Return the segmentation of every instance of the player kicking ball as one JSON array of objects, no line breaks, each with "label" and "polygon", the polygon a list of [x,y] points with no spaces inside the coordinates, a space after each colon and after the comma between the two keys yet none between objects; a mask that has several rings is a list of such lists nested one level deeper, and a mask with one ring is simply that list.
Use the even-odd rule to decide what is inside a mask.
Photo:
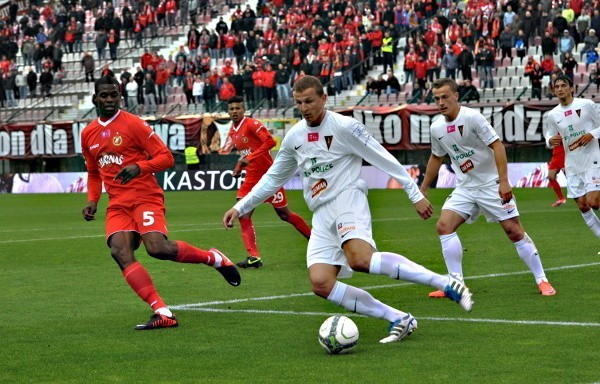
[{"label": "player kicking ball", "polygon": [[94,220],[103,183],[108,194],[108,202],[105,225],[107,244],[126,281],[138,296],[150,306],[154,312],[147,323],[136,326],[136,330],[148,330],[160,328],[177,327],[178,322],[157,291],[148,272],[135,258],[134,252],[142,242],[151,257],[183,263],[204,264],[214,267],[232,286],[239,286],[241,282],[239,273],[231,261],[215,247],[204,251],[185,242],[168,240],[163,192],[153,174],[173,167],[174,159],[169,149],[145,121],[134,115],[119,109],[121,98],[119,82],[112,76],[104,76],[96,81],[93,101],[97,108],[99,117],[86,126],[81,134],[81,144],[88,175],[88,203],[81,213],[86,221]]}]

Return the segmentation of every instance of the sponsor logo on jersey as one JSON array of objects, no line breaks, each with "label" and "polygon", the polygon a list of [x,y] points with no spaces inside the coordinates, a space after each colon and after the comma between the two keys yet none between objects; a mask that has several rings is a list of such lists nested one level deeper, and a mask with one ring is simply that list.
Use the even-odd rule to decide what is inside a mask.
[{"label": "sponsor logo on jersey", "polygon": [[88,148],[91,150],[99,147],[99,144],[95,144],[91,146]]},{"label": "sponsor logo on jersey", "polygon": [[459,166],[460,170],[464,173],[466,173],[473,169],[474,167],[473,161],[469,159],[464,163]]},{"label": "sponsor logo on jersey", "polygon": [[319,133],[317,132],[311,132],[313,133],[308,133],[308,142],[314,142],[319,140]]},{"label": "sponsor logo on jersey", "polygon": [[247,148],[240,151],[240,153],[241,157],[245,157],[249,156],[252,152],[252,150],[251,148]]},{"label": "sponsor logo on jersey", "polygon": [[102,131],[100,135],[102,139],[103,138],[105,139],[109,137],[110,137],[111,132],[108,128],[107,130]]},{"label": "sponsor logo on jersey", "polygon": [[447,133],[450,133],[455,132],[456,128],[456,126],[454,125],[449,125],[451,126],[447,126]]},{"label": "sponsor logo on jersey", "polygon": [[121,136],[114,136],[112,139],[112,141],[113,145],[118,146],[120,146],[122,144],[123,140]]},{"label": "sponsor logo on jersey", "polygon": [[108,165],[113,164],[122,165],[123,163],[123,155],[111,154],[102,154],[98,159],[98,164],[100,168],[102,168]]},{"label": "sponsor logo on jersey", "polygon": [[455,160],[458,160],[466,158],[468,158],[474,155],[474,150],[471,150],[465,153],[461,153],[454,156],[451,157]]},{"label": "sponsor logo on jersey", "polygon": [[320,194],[321,193],[326,190],[328,185],[327,180],[323,179],[319,179],[311,188],[312,193],[311,197],[313,198]]},{"label": "sponsor logo on jersey", "polygon": [[328,149],[329,151],[332,142],[333,136],[325,136],[325,141]]},{"label": "sponsor logo on jersey", "polygon": [[349,232],[356,229],[356,224],[353,222],[347,222],[345,223],[338,223],[338,233],[342,238],[346,236]]},{"label": "sponsor logo on jersey", "polygon": [[568,110],[564,112],[564,116],[566,117],[572,115],[573,111],[572,110]]}]

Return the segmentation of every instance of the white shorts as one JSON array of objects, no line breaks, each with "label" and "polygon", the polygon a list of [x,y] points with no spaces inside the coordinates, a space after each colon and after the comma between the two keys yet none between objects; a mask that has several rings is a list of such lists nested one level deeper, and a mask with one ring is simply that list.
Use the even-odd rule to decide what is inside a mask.
[{"label": "white shorts", "polygon": [[578,198],[585,195],[589,192],[600,191],[600,168],[592,168],[590,170],[576,174],[571,175],[567,175],[567,198]]},{"label": "white shorts", "polygon": [[361,239],[368,242],[375,248],[375,243],[372,237],[371,216],[366,193],[358,189],[351,189],[342,192],[333,200],[319,206],[313,215],[311,235],[308,243],[307,254],[307,267],[317,263],[342,266],[337,277],[348,277],[352,275],[352,270],[349,266],[341,245],[349,239]]},{"label": "white shorts", "polygon": [[442,208],[443,209],[451,210],[462,216],[469,224],[475,222],[481,213],[483,213],[488,222],[500,222],[515,217],[519,216],[514,194],[512,199],[507,204],[502,204],[498,191],[498,185],[494,184],[488,187],[476,188],[463,188],[457,187],[447,199]]}]

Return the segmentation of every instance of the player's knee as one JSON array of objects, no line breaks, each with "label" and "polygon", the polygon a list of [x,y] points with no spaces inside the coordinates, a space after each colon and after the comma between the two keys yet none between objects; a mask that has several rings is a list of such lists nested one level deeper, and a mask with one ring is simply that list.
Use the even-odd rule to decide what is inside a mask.
[{"label": "player's knee", "polygon": [[289,214],[287,212],[281,211],[278,210],[277,213],[280,219],[287,222],[289,219]]},{"label": "player's knee", "polygon": [[124,250],[118,249],[111,249],[111,255],[120,268],[122,270],[123,270],[133,263],[135,260],[134,255],[129,252],[124,252]]},{"label": "player's knee", "polygon": [[505,228],[505,232],[507,236],[513,243],[519,241],[523,239],[525,235],[525,233],[522,229],[521,227],[515,226],[516,227]]},{"label": "player's knee", "polygon": [[173,258],[170,251],[165,247],[160,244],[155,243],[151,243],[149,244],[145,244],[146,251],[148,255],[154,258],[162,260],[170,260]]},{"label": "player's knee", "polygon": [[313,280],[312,282],[311,280],[312,289],[313,293],[314,293],[319,296],[325,298],[327,298],[331,292],[335,283],[335,281],[332,282],[327,280],[316,280],[318,281]]},{"label": "player's knee", "polygon": [[451,233],[454,232],[454,231],[448,223],[440,220],[436,224],[436,230],[439,236],[440,235],[446,235]]}]

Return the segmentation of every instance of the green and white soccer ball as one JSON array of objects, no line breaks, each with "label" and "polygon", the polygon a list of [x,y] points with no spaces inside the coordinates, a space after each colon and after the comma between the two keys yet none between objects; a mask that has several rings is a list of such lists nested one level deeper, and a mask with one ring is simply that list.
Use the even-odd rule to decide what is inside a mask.
[{"label": "green and white soccer ball", "polygon": [[348,352],[356,346],[359,338],[359,331],[355,323],[348,317],[341,315],[336,315],[328,318],[323,322],[319,329],[318,340],[321,346],[331,354],[339,354]]}]

